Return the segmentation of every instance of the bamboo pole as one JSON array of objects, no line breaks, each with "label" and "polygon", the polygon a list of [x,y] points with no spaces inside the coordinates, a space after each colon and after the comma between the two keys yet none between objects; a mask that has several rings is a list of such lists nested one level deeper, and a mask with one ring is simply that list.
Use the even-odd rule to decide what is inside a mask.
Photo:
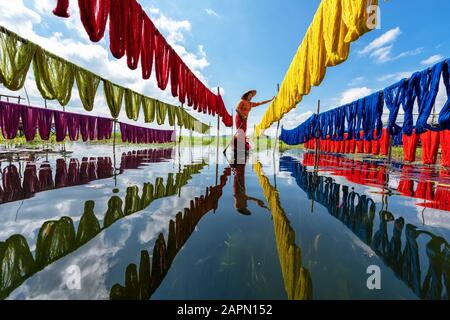
[{"label": "bamboo pole", "polygon": [[[315,156],[315,172],[319,171],[318,170],[319,159],[320,153],[320,140],[319,136],[320,132],[318,130],[316,133],[317,138],[316,136]],[[321,104],[320,100],[318,100],[317,109],[317,115],[321,114],[320,113],[320,108]]]},{"label": "bamboo pole", "polygon": [[114,174],[113,172],[114,178],[114,182],[116,188],[117,186],[117,179],[116,154],[116,131],[117,123],[116,119],[114,119],[113,134],[113,162]]},{"label": "bamboo pole", "polygon": [[[218,113],[217,114],[217,132],[216,151],[216,185],[218,185],[218,173],[219,167],[218,169],[219,161],[219,145],[220,127],[220,117]],[[217,90],[219,96],[220,94],[220,88],[218,85]]]},{"label": "bamboo pole", "polygon": [[[275,139],[274,148],[274,154],[279,143],[279,135],[280,121],[277,122],[277,127]],[[279,93],[280,88],[280,84],[277,84],[277,92]]]}]

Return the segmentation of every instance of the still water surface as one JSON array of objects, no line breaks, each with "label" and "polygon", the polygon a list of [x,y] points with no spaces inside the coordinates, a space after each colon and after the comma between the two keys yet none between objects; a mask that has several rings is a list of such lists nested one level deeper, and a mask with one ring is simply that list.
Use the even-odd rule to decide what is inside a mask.
[{"label": "still water surface", "polygon": [[[275,157],[267,151],[253,154],[246,165],[230,165],[225,158],[216,166],[215,151],[199,152],[195,149],[147,149],[117,148],[115,156],[109,146],[68,145],[73,154],[67,157],[48,155],[31,162],[2,163],[2,181],[0,194],[0,298],[5,299],[448,299],[450,286],[450,188],[450,174],[437,168],[394,165],[387,166],[374,160],[356,161],[330,155],[321,157],[314,171],[314,156],[300,151],[290,151]],[[368,290],[367,285],[367,268],[373,264],[381,268],[381,290]]]}]

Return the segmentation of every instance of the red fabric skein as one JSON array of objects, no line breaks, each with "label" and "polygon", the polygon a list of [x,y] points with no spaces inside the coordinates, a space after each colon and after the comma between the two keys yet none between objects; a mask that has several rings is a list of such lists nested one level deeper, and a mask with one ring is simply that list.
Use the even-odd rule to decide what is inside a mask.
[{"label": "red fabric skein", "polygon": [[380,141],[380,154],[384,156],[388,156],[389,152],[390,142],[390,136],[388,130],[385,128],[384,127]]},{"label": "red fabric skein", "polygon": [[92,42],[98,42],[104,37],[104,33],[106,28],[106,24],[109,16],[110,10],[111,0],[78,0],[81,21],[89,37]]},{"label": "red fabric skein", "polygon": [[141,63],[142,73],[143,79],[149,79],[151,76],[153,68],[155,49],[155,34],[156,30],[153,23],[145,13],[143,15],[143,27],[141,43]]},{"label": "red fabric skein", "polygon": [[128,66],[131,70],[135,70],[137,67],[139,62],[141,50],[141,45],[143,25],[143,11],[141,5],[134,0],[130,0],[128,6],[128,18],[127,37],[126,46],[127,62]]},{"label": "red fabric skein", "polygon": [[110,49],[113,56],[118,59],[122,58],[126,52],[127,31],[128,27],[129,8],[130,4],[129,0],[114,0],[114,4],[110,6],[110,22],[109,26],[110,28],[109,32],[110,36]]},{"label": "red fabric skein", "polygon": [[420,135],[420,139],[422,144],[422,160],[424,164],[436,164],[439,146],[440,140],[440,133],[438,132],[432,131],[428,131]]},{"label": "red fabric skein", "polygon": [[170,74],[171,88],[171,92],[173,97],[177,97],[178,96],[179,88],[179,84],[180,68],[181,60],[174,50],[172,49],[170,61],[171,66],[170,67]]},{"label": "red fabric skein", "polygon": [[450,130],[444,130],[440,132],[440,140],[442,156],[442,160],[441,162],[442,166],[446,167],[450,167]]},{"label": "red fabric skein", "polygon": [[403,134],[403,145],[404,161],[409,162],[414,162],[416,158],[416,149],[418,142],[418,136],[413,132],[410,137],[405,134]]},{"label": "red fabric skein", "polygon": [[157,82],[158,86],[161,90],[165,90],[167,87],[169,78],[170,66],[170,61],[171,49],[162,35],[157,30],[155,35],[156,40],[155,45],[155,69]]},{"label": "red fabric skein", "polygon": [[58,0],[56,8],[52,11],[54,15],[58,16],[59,17],[66,18],[70,17],[70,15],[68,11],[69,7],[69,0]]}]

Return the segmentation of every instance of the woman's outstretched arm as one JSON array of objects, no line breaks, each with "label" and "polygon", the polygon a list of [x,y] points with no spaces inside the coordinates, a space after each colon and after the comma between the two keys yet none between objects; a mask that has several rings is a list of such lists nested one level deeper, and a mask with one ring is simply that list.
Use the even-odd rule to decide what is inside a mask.
[{"label": "woman's outstretched arm", "polygon": [[268,103],[272,102],[275,98],[274,96],[272,99],[256,103],[251,103],[252,108],[267,104]]}]

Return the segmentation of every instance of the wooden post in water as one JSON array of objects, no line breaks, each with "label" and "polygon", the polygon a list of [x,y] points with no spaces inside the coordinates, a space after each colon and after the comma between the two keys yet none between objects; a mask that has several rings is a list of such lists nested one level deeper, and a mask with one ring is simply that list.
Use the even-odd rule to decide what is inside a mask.
[{"label": "wooden post in water", "polygon": [[[220,125],[220,117],[218,113],[217,114],[217,132],[216,151],[216,187],[218,184],[218,169],[219,163],[218,165],[219,159],[219,151]],[[217,90],[219,96],[220,94],[220,88],[218,85]]]},{"label": "wooden post in water", "polygon": [[393,140],[391,135],[389,135],[389,145],[388,158],[388,162],[391,162],[392,160],[392,144]]},{"label": "wooden post in water", "polygon": [[[319,131],[315,132],[316,136],[315,156],[315,172],[319,171],[318,170],[319,159],[320,153],[320,140],[319,136],[320,132]],[[317,115],[321,114],[320,113],[320,104],[321,104],[320,100],[318,100],[317,109]]]},{"label": "wooden post in water", "polygon": [[113,172],[115,187],[117,187],[117,177],[116,160],[116,129],[117,121],[118,120],[114,119],[113,134]]},{"label": "wooden post in water", "polygon": [[[279,142],[279,135],[280,121],[277,122],[277,127],[275,139],[274,148],[274,155],[276,150],[276,149]],[[280,87],[279,83],[278,85],[277,83],[277,93],[279,93]]]},{"label": "wooden post in water", "polygon": [[232,111],[232,117],[233,121],[232,122],[231,135],[231,139],[233,139],[234,135],[234,111]]},{"label": "wooden post in water", "polygon": [[[313,184],[317,183],[316,182],[316,176],[318,172],[319,163],[320,149],[320,138],[318,137],[316,137],[315,156],[314,170],[314,174],[313,178],[314,180]],[[311,200],[311,213],[314,213],[314,196]],[[318,100],[317,109],[317,115],[321,114],[320,113],[320,100]],[[319,136],[320,132],[316,131],[318,132],[315,132],[316,136]]]}]

